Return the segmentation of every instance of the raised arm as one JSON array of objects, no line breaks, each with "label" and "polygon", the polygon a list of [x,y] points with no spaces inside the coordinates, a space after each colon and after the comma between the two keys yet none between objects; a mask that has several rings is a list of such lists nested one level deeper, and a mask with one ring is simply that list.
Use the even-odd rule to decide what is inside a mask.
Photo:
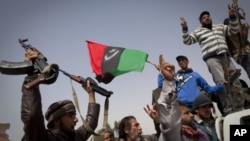
[{"label": "raised arm", "polygon": [[[96,128],[98,126],[98,122],[100,109],[100,104],[96,103],[95,94],[95,93],[91,87],[90,85],[90,81],[88,79],[87,81],[87,85],[82,87],[84,88],[84,90],[88,93],[89,99],[88,107],[87,110],[86,119],[85,119],[87,123],[86,123],[88,127],[87,128],[84,124],[78,128],[76,132],[83,140],[87,140],[92,134],[92,133]],[[90,129],[88,128],[89,126],[90,128]]]},{"label": "raised arm", "polygon": [[[44,122],[44,118],[42,112],[41,96],[40,93],[39,86],[29,89],[25,88],[24,85],[25,84],[32,81],[36,78],[37,78],[37,75],[33,74],[28,74],[28,75],[24,80],[22,88],[22,92],[21,111],[21,117],[22,121],[24,124],[24,135],[22,140],[29,141],[42,141],[46,140],[46,132]],[[38,52],[30,50],[27,50],[25,54],[25,61],[28,61],[38,56]]]},{"label": "raised arm", "polygon": [[175,66],[165,61],[162,55],[159,56],[160,68],[162,73],[164,77],[164,82],[162,91],[160,97],[158,101],[159,105],[158,106],[158,112],[160,119],[160,124],[161,133],[162,133],[159,139],[159,140],[176,141],[181,141],[181,114],[179,106],[177,99],[177,96],[175,90],[175,85],[173,81],[175,72]]}]

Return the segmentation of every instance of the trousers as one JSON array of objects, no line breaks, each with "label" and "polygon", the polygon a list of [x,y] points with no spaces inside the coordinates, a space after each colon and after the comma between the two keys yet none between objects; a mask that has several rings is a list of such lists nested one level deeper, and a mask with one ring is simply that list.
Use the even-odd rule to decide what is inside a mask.
[{"label": "trousers", "polygon": [[220,92],[218,93],[218,97],[221,104],[222,108],[223,109],[222,114],[225,115],[229,113],[243,109],[244,105],[244,97],[242,93],[242,87],[238,77],[234,81],[227,84],[225,84],[227,76],[225,75],[226,71],[228,71],[232,73],[236,72],[236,68],[231,59],[228,55],[224,54],[226,55],[221,55],[213,56],[209,58],[205,61],[207,65],[208,69],[212,76],[215,83],[219,83],[223,85],[224,87],[224,89]]}]

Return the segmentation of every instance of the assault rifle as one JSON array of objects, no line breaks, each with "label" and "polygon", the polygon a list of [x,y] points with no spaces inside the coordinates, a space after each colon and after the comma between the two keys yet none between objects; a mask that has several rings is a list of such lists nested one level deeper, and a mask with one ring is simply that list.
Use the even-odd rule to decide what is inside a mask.
[{"label": "assault rifle", "polygon": [[[244,9],[238,6],[238,0],[233,0],[233,4],[236,9],[236,16],[238,19],[239,24],[240,28],[240,30],[237,34],[239,42],[239,48],[240,46],[239,53],[238,57],[236,61],[238,64],[242,64],[242,59],[243,61],[244,56],[248,55],[247,54],[244,48],[248,41],[247,42],[248,35],[244,35],[244,32],[246,32],[242,30],[249,30],[250,27],[249,26],[246,22],[245,24],[247,25],[244,25],[249,27],[242,27],[243,25],[242,26],[242,21],[241,21],[242,19],[246,21],[246,15]],[[241,9],[242,15],[240,12]]]},{"label": "assault rifle", "polygon": [[113,92],[112,91],[108,91],[105,89],[99,86],[98,85],[93,79],[89,77],[86,79],[80,76],[77,76],[70,74],[63,70],[59,69],[59,71],[60,71],[65,75],[69,77],[71,79],[83,85],[84,86],[86,86],[88,80],[90,81],[90,85],[94,91],[102,95],[103,96],[107,97],[107,98],[111,96],[112,93],[113,95]]},{"label": "assault rifle", "polygon": [[30,49],[38,52],[39,54],[40,55],[36,58],[30,61],[20,62],[10,62],[3,60],[0,63],[0,72],[3,74],[13,75],[30,74],[38,74],[38,77],[34,80],[24,85],[27,88],[31,88],[38,85],[38,84],[42,83],[46,84],[50,84],[55,82],[58,76],[59,70],[59,66],[56,64],[48,64],[47,62],[47,58],[38,50],[30,45],[24,43],[29,40],[27,39],[19,39],[19,42],[25,50],[26,50]]}]

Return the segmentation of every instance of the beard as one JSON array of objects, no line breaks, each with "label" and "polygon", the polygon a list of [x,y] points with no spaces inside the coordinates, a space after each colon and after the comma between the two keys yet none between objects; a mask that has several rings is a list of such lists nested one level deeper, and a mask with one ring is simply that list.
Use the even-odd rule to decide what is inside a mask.
[{"label": "beard", "polygon": [[209,23],[202,23],[202,27],[207,28],[211,30],[212,28],[212,21]]},{"label": "beard", "polygon": [[141,141],[141,136],[136,135],[132,134],[129,134],[130,138],[134,141]]},{"label": "beard", "polygon": [[72,129],[66,125],[62,123],[61,124],[61,130],[65,133],[70,137],[71,137],[71,138],[75,136],[75,130]]}]

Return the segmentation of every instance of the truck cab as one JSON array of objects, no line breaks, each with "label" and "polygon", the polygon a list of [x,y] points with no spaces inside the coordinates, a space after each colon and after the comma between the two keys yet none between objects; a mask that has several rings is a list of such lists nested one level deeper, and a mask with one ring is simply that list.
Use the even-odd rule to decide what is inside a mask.
[{"label": "truck cab", "polygon": [[225,116],[226,117],[218,117],[215,122],[215,126],[218,138],[221,141],[229,141],[230,139],[230,125],[250,125],[250,109],[247,109],[233,113],[230,114]]}]

